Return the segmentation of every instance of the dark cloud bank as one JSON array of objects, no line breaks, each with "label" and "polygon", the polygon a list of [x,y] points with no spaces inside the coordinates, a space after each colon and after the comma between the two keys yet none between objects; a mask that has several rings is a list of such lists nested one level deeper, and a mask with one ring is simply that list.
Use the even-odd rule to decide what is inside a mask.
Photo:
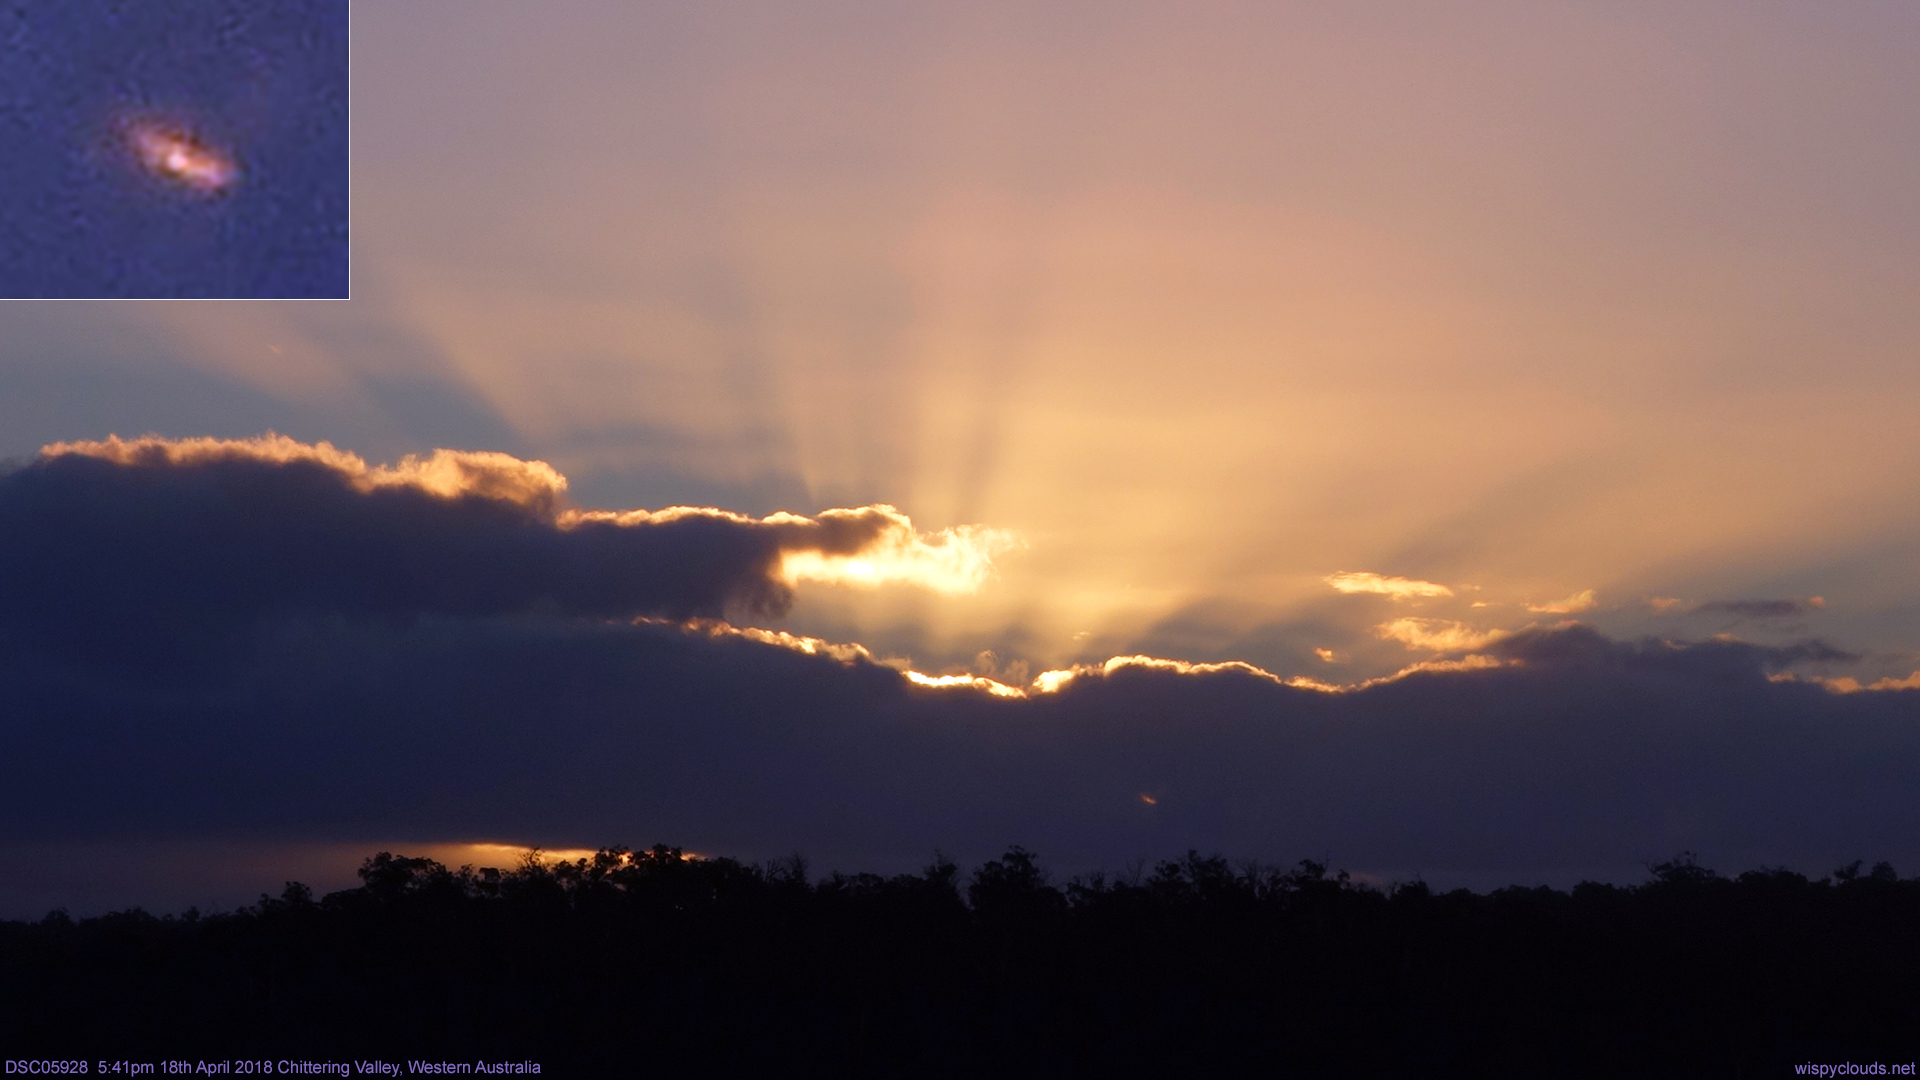
[{"label": "dark cloud bank", "polygon": [[1582,627],[1522,634],[1499,644],[1500,669],[1419,674],[1345,694],[1296,689],[1238,670],[1201,674],[1126,666],[1023,699],[913,685],[890,667],[626,617],[776,610],[786,595],[773,570],[786,547],[857,549],[864,533],[707,515],[641,525],[558,527],[550,499],[361,486],[325,462],[230,455],[188,460],[46,456],[0,479],[0,812],[13,838],[47,842],[522,840],[561,845],[668,842],[754,858],[798,850],[851,870],[917,865],[937,846],[965,860],[1022,842],[1061,867],[1107,866],[1194,849],[1289,862],[1306,854],[1380,874],[1489,875],[1500,880],[1626,873],[1685,849],[1724,869],[1784,864],[1816,872],[1861,856],[1912,867],[1920,853],[1920,691],[1832,693],[1816,684],[1768,679],[1793,662],[1839,655],[1818,643],[1782,650],[1737,643],[1620,643]]},{"label": "dark cloud bank", "polygon": [[1691,614],[1715,614],[1757,619],[1781,619],[1803,616],[1824,605],[1818,597],[1811,600],[1777,599],[1715,601],[1702,604],[1692,610]]}]

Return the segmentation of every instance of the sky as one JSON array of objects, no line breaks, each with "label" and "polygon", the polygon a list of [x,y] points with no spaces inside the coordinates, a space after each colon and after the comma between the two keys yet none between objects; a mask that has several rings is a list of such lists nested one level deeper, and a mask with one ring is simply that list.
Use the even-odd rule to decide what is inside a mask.
[{"label": "sky", "polygon": [[[1920,282],[1918,13],[1904,4],[985,4],[954,6],[419,3],[355,8],[351,30],[352,302],[0,304],[0,589],[8,593],[0,670],[17,701],[2,912],[248,895],[282,872],[343,883],[367,846],[648,844],[875,870],[1026,844],[1068,871],[1201,850],[1285,862],[1311,855],[1381,879],[1471,883],[1627,879],[1685,849],[1724,869],[1920,858],[1899,825],[1920,808],[1920,510],[1914,286]],[[74,40],[139,73],[200,55],[181,43],[116,54],[36,7],[14,5],[7,40]],[[249,102],[258,132],[297,130],[312,102],[274,75]],[[84,125],[71,110],[21,133],[41,170]],[[143,851],[133,885],[113,885],[71,851]]]},{"label": "sky", "polygon": [[345,298],[348,293],[348,25],[346,0],[261,3],[248,0],[169,0],[163,4],[118,0],[14,0],[0,6],[0,128],[6,147],[0,166],[0,298]]}]

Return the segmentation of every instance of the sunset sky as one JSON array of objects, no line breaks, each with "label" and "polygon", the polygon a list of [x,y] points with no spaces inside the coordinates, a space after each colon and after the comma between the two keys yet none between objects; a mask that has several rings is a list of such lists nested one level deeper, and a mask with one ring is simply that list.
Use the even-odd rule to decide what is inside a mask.
[{"label": "sunset sky", "polygon": [[[1920,10],[1907,3],[800,4],[420,3],[353,8],[351,302],[10,302],[0,314],[1,551],[3,675],[18,702],[11,767],[44,778],[6,801],[15,867],[140,837],[156,900],[265,888],[371,845],[671,843],[756,858],[802,849],[850,871],[1025,843],[1078,868],[1198,849],[1480,884],[1615,874],[1687,849],[1726,869],[1920,857],[1909,823],[1919,797],[1920,657],[1920,201]],[[76,869],[0,894],[0,915],[125,902]],[[487,778],[408,800],[342,793],[352,810],[301,810],[401,767]],[[600,771],[614,750],[650,759],[633,795],[541,797],[539,785]],[[402,568],[368,569],[404,536],[445,537]],[[259,786],[290,758],[332,762],[288,780],[285,806]],[[896,685],[905,670],[1005,687]],[[275,707],[237,686],[308,686]],[[244,637],[248,658],[180,673]],[[1823,799],[1785,794],[1797,776],[1830,785]],[[176,642],[142,652],[130,626]]]}]

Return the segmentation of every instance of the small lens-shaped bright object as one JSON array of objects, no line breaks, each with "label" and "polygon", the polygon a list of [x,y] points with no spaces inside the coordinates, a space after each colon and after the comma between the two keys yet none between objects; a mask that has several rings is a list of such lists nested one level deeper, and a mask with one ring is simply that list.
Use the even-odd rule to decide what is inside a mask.
[{"label": "small lens-shaped bright object", "polygon": [[143,121],[130,128],[131,142],[143,166],[155,175],[202,193],[216,193],[229,187],[237,180],[238,170],[232,159],[215,148],[177,128]]}]

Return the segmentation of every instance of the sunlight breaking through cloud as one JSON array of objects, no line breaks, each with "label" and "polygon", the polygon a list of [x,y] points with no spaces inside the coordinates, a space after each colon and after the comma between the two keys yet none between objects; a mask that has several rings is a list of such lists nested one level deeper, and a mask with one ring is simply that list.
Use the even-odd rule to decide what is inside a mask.
[{"label": "sunlight breaking through cloud", "polygon": [[444,500],[485,499],[519,506],[529,519],[563,533],[585,534],[655,527],[715,527],[740,538],[757,537],[770,558],[748,569],[784,590],[804,581],[870,588],[906,583],[947,594],[974,592],[993,574],[995,556],[1026,545],[1013,531],[967,524],[929,533],[917,530],[908,515],[888,504],[825,510],[811,517],[779,511],[761,519],[711,507],[674,506],[661,509],[605,510],[564,506],[568,479],[544,461],[520,459],[506,453],[439,449],[426,456],[409,455],[392,465],[374,465],[327,442],[309,444],[272,432],[246,439],[140,437],[54,443],[41,447],[42,461],[83,456],[127,467],[189,469],[255,465],[315,467],[331,473],[350,489],[365,496],[382,490],[409,489]]},{"label": "sunlight breaking through cloud", "polygon": [[1023,698],[1027,696],[1026,691],[983,676],[967,675],[952,675],[930,676],[917,671],[908,670],[903,672],[907,679],[917,685],[937,688],[966,687],[980,689],[999,697]]},{"label": "sunlight breaking through cloud", "polygon": [[1185,676],[1201,676],[1228,673],[1238,673],[1294,689],[1336,694],[1353,692],[1398,681],[1414,674],[1482,670],[1520,665],[1520,660],[1471,653],[1456,660],[1428,660],[1409,665],[1388,675],[1350,683],[1335,683],[1307,676],[1284,677],[1245,662],[1194,663],[1138,655],[1114,657],[1101,664],[1086,664],[1043,672],[1034,679],[1029,689],[1031,693],[1044,694],[1057,693],[1076,679],[1087,677],[1102,678],[1130,668],[1163,671]]},{"label": "sunlight breaking through cloud", "polygon": [[[779,576],[790,585],[805,581],[869,588],[890,584],[912,584],[946,594],[976,591],[992,572],[994,556],[1024,547],[1024,542],[1011,531],[967,524],[930,534],[916,531],[909,517],[890,506],[880,505],[863,509],[888,518],[878,535],[854,555],[820,551],[789,551],[783,555]],[[828,510],[819,516],[824,521],[848,511]]]},{"label": "sunlight breaking through cloud", "polygon": [[1346,684],[1302,676],[1283,677],[1258,666],[1239,661],[1197,663],[1142,655],[1115,656],[1105,661],[1043,671],[1022,687],[977,674],[930,675],[913,669],[908,659],[876,657],[867,647],[856,643],[836,643],[783,631],[736,626],[719,619],[695,619],[680,621],[647,617],[632,621],[674,628],[712,638],[739,638],[815,656],[825,656],[849,667],[863,663],[892,669],[912,685],[935,690],[975,690],[1000,698],[1024,699],[1061,692],[1079,678],[1106,678],[1128,670],[1148,670],[1184,676],[1241,675],[1277,685],[1323,693],[1345,693],[1387,684],[1420,673],[1454,672],[1518,666],[1521,660],[1474,654],[1451,660],[1430,660],[1408,665],[1389,675]]}]

